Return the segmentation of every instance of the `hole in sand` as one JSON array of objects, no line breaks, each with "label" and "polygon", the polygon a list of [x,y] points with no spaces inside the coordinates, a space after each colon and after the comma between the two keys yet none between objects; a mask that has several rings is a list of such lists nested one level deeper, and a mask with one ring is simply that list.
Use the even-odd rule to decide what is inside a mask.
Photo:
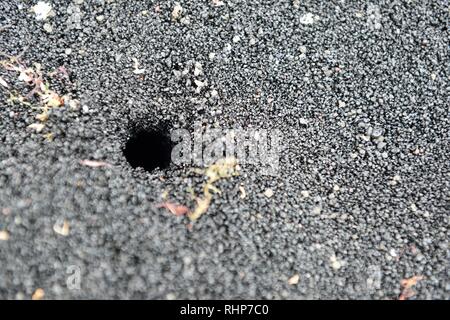
[{"label": "hole in sand", "polygon": [[124,154],[129,164],[134,168],[140,167],[149,172],[150,172],[157,168],[162,169],[169,167],[171,160],[172,143],[169,135],[164,130],[152,128],[154,129],[142,129],[136,130],[125,144]]}]

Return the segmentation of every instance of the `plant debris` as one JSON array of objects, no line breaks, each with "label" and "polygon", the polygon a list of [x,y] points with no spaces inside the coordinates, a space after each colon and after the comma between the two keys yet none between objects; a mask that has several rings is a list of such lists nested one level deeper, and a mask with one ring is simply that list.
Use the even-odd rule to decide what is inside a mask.
[{"label": "plant debris", "polygon": [[420,275],[417,275],[410,278],[402,279],[400,283],[402,288],[401,294],[399,295],[398,300],[406,300],[410,298],[416,294],[416,292],[411,288],[414,286],[420,281],[424,279],[424,277]]},{"label": "plant debris", "polygon": [[190,212],[189,208],[183,205],[176,204],[169,202],[164,202],[157,205],[157,208],[164,208],[171,212],[173,214],[177,216],[182,216]]},{"label": "plant debris", "polygon": [[202,173],[208,178],[207,182],[203,185],[203,196],[196,198],[197,205],[193,212],[188,213],[188,217],[193,221],[197,220],[200,216],[204,214],[208,209],[212,199],[212,195],[211,191],[214,193],[221,193],[220,190],[215,187],[214,184],[217,181],[224,178],[229,178],[238,175],[238,169],[239,169],[236,158],[231,157],[217,160],[214,164],[210,165],[206,170],[198,170],[197,173]]},{"label": "plant debris", "polygon": [[112,167],[112,165],[106,162],[101,161],[89,160],[81,160],[80,163],[82,165],[94,168],[103,167],[108,167],[108,168]]},{"label": "plant debris", "polygon": [[192,213],[188,214],[188,217],[193,221],[197,220],[197,219],[207,211],[210,205],[212,197],[210,193],[205,193],[205,194],[203,198],[197,198],[196,200],[197,204],[196,207]]},{"label": "plant debris", "polygon": [[[54,108],[60,107],[64,105],[66,101],[70,104],[71,100],[68,95],[62,96],[50,88],[49,82],[44,77],[40,63],[34,63],[32,67],[26,66],[19,60],[18,56],[13,57],[2,54],[10,59],[0,61],[0,65],[6,70],[16,72],[18,75],[17,81],[23,82],[32,89],[25,95],[20,94],[16,90],[6,90],[9,94],[8,103],[19,103],[23,105],[28,106],[41,112],[35,118],[40,122],[29,125],[29,127],[38,133],[42,132],[49,117],[49,111]],[[65,67],[60,67],[47,75],[50,77],[57,77],[70,83],[69,76]],[[2,78],[0,78],[0,84],[5,88],[9,89],[10,85]],[[37,106],[33,106],[32,98],[37,96]]]}]

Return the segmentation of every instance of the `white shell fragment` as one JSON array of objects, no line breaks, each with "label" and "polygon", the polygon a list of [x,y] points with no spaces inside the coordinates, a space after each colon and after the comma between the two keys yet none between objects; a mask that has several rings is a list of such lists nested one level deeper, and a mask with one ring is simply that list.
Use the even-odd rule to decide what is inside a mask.
[{"label": "white shell fragment", "polygon": [[50,4],[42,1],[39,1],[36,5],[32,7],[33,12],[35,13],[37,21],[38,20],[46,20],[50,15],[52,11],[52,8]]},{"label": "white shell fragment", "polygon": [[319,20],[319,18],[318,16],[311,13],[306,13],[300,17],[300,23],[305,24],[312,24],[318,20]]}]

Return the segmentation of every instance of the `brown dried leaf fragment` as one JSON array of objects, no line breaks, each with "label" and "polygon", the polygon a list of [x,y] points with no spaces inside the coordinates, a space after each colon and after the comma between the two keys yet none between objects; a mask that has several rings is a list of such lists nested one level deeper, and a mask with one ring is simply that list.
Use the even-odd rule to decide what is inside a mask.
[{"label": "brown dried leaf fragment", "polygon": [[183,205],[181,205],[169,202],[164,202],[157,205],[157,208],[164,208],[171,212],[173,214],[177,216],[182,216],[190,212],[189,208]]},{"label": "brown dried leaf fragment", "polygon": [[398,300],[406,300],[411,297],[415,295],[415,291],[411,288],[414,286],[420,281],[424,279],[424,277],[420,275],[417,275],[410,278],[402,279],[400,283],[402,288],[402,292],[398,298]]}]

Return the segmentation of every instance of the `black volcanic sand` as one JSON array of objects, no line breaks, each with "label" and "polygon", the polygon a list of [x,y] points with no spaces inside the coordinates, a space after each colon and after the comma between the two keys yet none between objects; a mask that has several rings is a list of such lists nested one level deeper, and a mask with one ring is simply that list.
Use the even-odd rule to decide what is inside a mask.
[{"label": "black volcanic sand", "polygon": [[[0,299],[30,299],[39,287],[45,292],[44,299],[77,298],[109,298],[204,299],[208,298],[327,299],[397,299],[402,292],[401,279],[423,276],[413,288],[413,299],[449,299],[449,145],[447,5],[442,1],[381,1],[377,10],[360,1],[299,1],[225,1],[217,7],[210,1],[180,1],[182,16],[172,20],[173,2],[93,0],[51,1],[55,16],[39,22],[30,9],[36,1],[0,0],[0,47],[3,57],[20,55],[22,65],[32,67],[39,63],[54,92],[69,94],[74,104],[52,109],[42,132],[27,127],[37,121],[39,102],[36,96],[30,99],[32,106],[8,102],[9,94],[4,85],[0,89]],[[128,162],[124,152],[127,141],[141,131],[162,140],[176,128],[192,130],[197,121],[205,127],[278,129],[283,133],[283,149],[277,176],[262,175],[258,166],[242,166],[239,176],[223,179],[215,184],[222,192],[214,195],[208,211],[194,223],[159,206],[166,194],[168,200],[194,208],[193,194],[200,195],[205,178],[188,166],[171,165],[147,171]],[[31,89],[18,80],[19,73],[0,67],[0,76],[15,93],[25,95]],[[46,74],[63,65],[70,78],[57,80]],[[80,290],[70,287],[72,270],[81,270]],[[108,165],[93,168],[80,160],[105,161]],[[139,147],[145,152],[145,142],[133,151],[134,160],[139,160]],[[54,232],[66,220],[66,232]],[[168,151],[153,141],[153,150]],[[52,132],[53,142],[42,136]]]}]

